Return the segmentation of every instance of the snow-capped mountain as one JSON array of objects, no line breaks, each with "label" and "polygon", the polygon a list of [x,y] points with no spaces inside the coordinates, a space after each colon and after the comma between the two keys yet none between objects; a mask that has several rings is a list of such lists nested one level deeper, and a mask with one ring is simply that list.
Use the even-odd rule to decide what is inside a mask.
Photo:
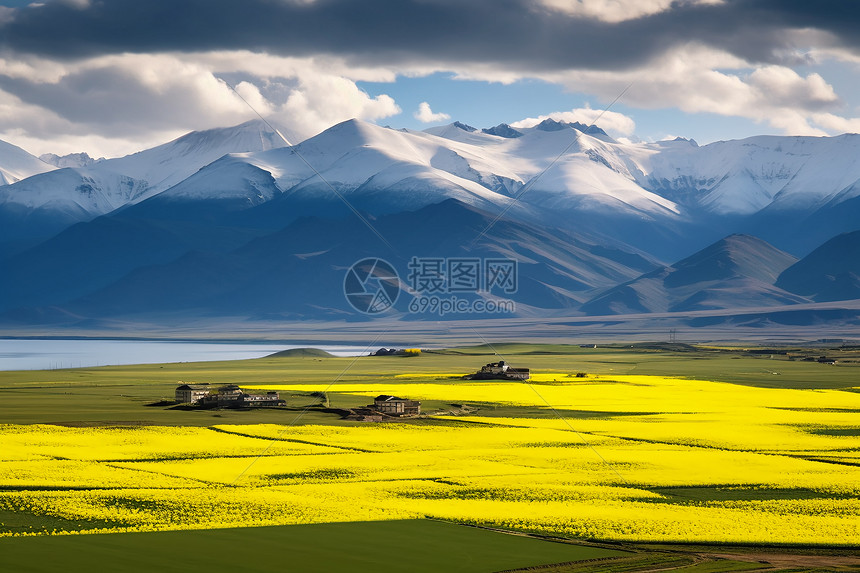
[{"label": "snow-capped mountain", "polygon": [[190,133],[166,144],[124,157],[99,161],[86,166],[57,169],[35,158],[28,163],[26,156],[16,155],[18,170],[10,173],[23,173],[23,168],[30,167],[32,175],[0,188],[0,243],[50,237],[72,224],[92,219],[151,197],[184,180],[206,165],[229,153],[267,150],[286,144],[264,121],[253,121],[231,128],[222,128]]},{"label": "snow-capped mountain", "polygon": [[37,174],[53,170],[55,167],[30,154],[21,148],[6,142],[0,140],[0,185],[7,185],[27,178]]},{"label": "snow-capped mountain", "polygon": [[[460,256],[489,253],[516,258],[522,264],[525,289],[517,295],[528,313],[561,312],[600,314],[703,311],[816,303],[857,292],[856,268],[832,290],[827,273],[815,271],[816,289],[786,288],[775,276],[838,232],[860,230],[860,137],[759,137],[700,146],[686,139],[647,143],[618,142],[597,127],[547,120],[527,129],[504,124],[480,130],[458,122],[424,131],[399,130],[350,119],[290,148],[263,122],[189,134],[170,143],[126,157],[56,170],[41,161],[42,171],[0,189],[0,309],[54,306],[98,314],[107,308],[100,303],[109,292],[115,313],[131,296],[151,301],[138,307],[141,311],[185,308],[190,297],[201,312],[264,312],[267,304],[297,316],[331,306],[341,287],[334,278],[354,256],[412,256],[426,247],[449,245]],[[290,276],[327,277],[324,286],[289,292],[309,299],[299,304],[277,302]],[[267,277],[267,260],[279,270],[266,297],[235,303],[252,284]],[[669,268],[659,261],[681,261]]]},{"label": "snow-capped mountain", "polygon": [[[236,127],[194,132],[163,145],[121,158],[103,160],[63,173],[12,146],[0,148],[0,176],[8,184],[36,174],[37,179],[25,186],[3,189],[0,203],[15,203],[33,209],[47,204],[68,211],[73,205],[85,214],[102,214],[120,206],[136,203],[170,189],[166,196],[215,199],[228,194],[245,196],[241,172],[249,173],[245,163],[269,174],[280,192],[300,199],[331,194],[330,186],[375,210],[391,212],[453,198],[483,208],[507,208],[512,196],[519,195],[516,210],[559,219],[581,210],[654,222],[691,222],[698,212],[713,218],[747,216],[773,211],[806,213],[860,196],[859,134],[834,137],[759,137],[700,146],[683,139],[653,143],[616,142],[599,128],[547,120],[533,127],[515,129],[505,124],[479,130],[458,122],[420,132],[385,128],[352,119],[329,129],[290,150],[276,151],[286,145],[265,123],[256,120]],[[198,177],[196,172],[228,154],[234,154],[218,165],[217,193],[212,188],[211,173]],[[261,199],[267,201],[278,196],[270,190]],[[226,162],[236,165],[235,177]]]},{"label": "snow-capped mountain", "polygon": [[456,198],[468,204],[496,205],[506,198],[497,192],[518,176],[490,153],[481,153],[480,149],[441,140],[422,133],[398,131],[355,120],[351,120],[337,125],[295,147],[248,154],[232,154],[164,193],[161,198],[201,198],[214,199],[234,195],[240,187],[237,180],[229,190],[218,186],[216,191],[208,191],[213,178],[222,179],[230,169],[247,172],[246,166],[250,165],[271,175],[279,190],[297,199],[339,199],[329,186],[360,204],[371,195],[383,195],[372,210],[396,211],[439,202],[447,198]]},{"label": "snow-capped mountain", "polygon": [[612,140],[601,131],[586,135],[568,124],[546,123],[522,131],[518,138],[492,135],[457,124],[429,132],[390,129],[350,119],[294,147],[226,156],[140,206],[201,201],[257,207],[256,212],[281,213],[280,227],[299,215],[324,215],[347,200],[351,206],[375,216],[419,208],[451,198],[490,212],[509,214],[536,223],[551,224],[580,232],[598,232],[603,226],[620,240],[649,235],[642,225],[657,225],[672,235],[671,226],[686,219],[676,204],[639,186]]},{"label": "snow-capped mountain", "polygon": [[290,130],[279,127],[271,126],[260,120],[253,120],[234,127],[214,129],[192,132],[168,143],[127,156],[100,162],[99,168],[124,175],[145,183],[148,189],[146,196],[151,196],[176,184],[190,176],[198,170],[227,154],[234,153],[263,151],[287,145],[272,128],[273,127],[288,135]]},{"label": "snow-capped mountain", "polygon": [[[547,120],[533,128],[514,130],[505,124],[481,131],[457,123],[426,130],[431,134],[463,143],[502,149],[505,154],[536,161],[535,166],[566,149],[562,139],[547,137],[547,133],[574,131],[578,140],[559,161],[571,161],[577,156],[584,156],[616,173],[638,188],[658,197],[644,196],[665,208],[677,210],[678,206],[696,209],[718,215],[751,215],[766,208],[786,210],[807,210],[821,207],[834,198],[844,201],[860,195],[860,162],[855,161],[860,154],[860,135],[848,134],[836,137],[798,137],[760,136],[699,146],[694,141],[681,138],[653,143],[631,143],[614,141],[602,132],[585,134],[586,126],[561,123]],[[607,185],[593,185],[590,190],[584,181],[571,178],[562,181],[560,186],[569,185],[567,190],[585,194],[598,192]],[[552,179],[552,174],[546,173],[538,187],[552,188],[545,179]],[[543,132],[542,137],[534,137],[539,130]],[[505,133],[503,138],[491,133]]]},{"label": "snow-capped mountain", "polygon": [[848,134],[836,137],[795,137],[759,136],[737,141],[718,142],[700,147],[687,139],[641,145],[639,153],[632,153],[643,173],[637,179],[641,185],[676,201],[717,214],[750,215],[767,208],[785,210],[806,210],[818,208],[838,195],[844,200],[860,195],[860,162],[855,161],[860,154],[860,135]]},{"label": "snow-capped mountain", "polygon": [[99,161],[86,167],[54,170],[0,189],[0,208],[14,204],[14,211],[47,209],[58,223],[50,231],[159,196],[158,202],[233,201],[233,208],[249,208],[273,202],[274,223],[288,224],[290,214],[319,214],[346,199],[353,207],[378,215],[418,208],[452,198],[475,207],[580,231],[598,232],[622,242],[632,242],[658,257],[673,259],[733,232],[756,232],[749,225],[759,225],[767,239],[801,254],[824,239],[820,232],[813,243],[780,244],[780,223],[787,217],[804,218],[860,197],[860,162],[853,161],[860,149],[860,135],[834,137],[759,137],[700,146],[685,139],[652,143],[617,142],[597,127],[546,120],[530,128],[514,128],[505,124],[480,130],[458,122],[422,131],[398,130],[350,119],[290,149],[263,121],[253,121],[239,126],[191,133],[164,145],[121,158]]}]

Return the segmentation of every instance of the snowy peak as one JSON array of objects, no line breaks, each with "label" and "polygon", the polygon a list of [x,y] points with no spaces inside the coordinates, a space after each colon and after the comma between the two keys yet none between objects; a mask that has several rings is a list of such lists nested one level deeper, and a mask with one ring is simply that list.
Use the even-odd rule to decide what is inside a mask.
[{"label": "snowy peak", "polygon": [[138,181],[123,175],[86,168],[63,168],[30,177],[8,186],[0,187],[0,206],[13,204],[31,209],[47,209],[69,213],[80,213],[84,220],[110,212],[138,199],[146,191],[146,186]]},{"label": "snowy peak", "polygon": [[[236,157],[236,161],[245,161],[271,173],[275,178],[280,189],[308,200],[331,195],[330,185],[339,191],[369,202],[361,207],[376,213],[389,212],[393,209],[415,209],[449,198],[455,198],[467,204],[488,206],[509,200],[509,192],[521,184],[517,175],[494,154],[477,145],[439,137],[429,133],[396,130],[357,120],[349,120],[336,125],[290,149],[282,149]],[[496,139],[477,132],[469,132],[447,125],[469,138]]]},{"label": "snowy peak", "polygon": [[40,160],[60,168],[68,168],[87,167],[97,162],[85,152],[79,153],[74,153],[61,156],[51,153],[44,154],[39,157]]},{"label": "snowy peak", "polygon": [[[61,215],[64,221],[84,221],[145,200],[187,179],[202,168],[231,153],[264,151],[286,145],[278,133],[264,121],[252,121],[236,126],[189,133],[171,142],[121,158],[97,161],[86,166],[57,169],[13,146],[0,147],[0,170],[3,156],[12,160],[6,162],[16,167],[11,178],[16,184],[0,187],[0,211],[19,212],[21,208],[42,212],[46,216]],[[242,189],[256,199],[260,195],[271,198],[271,191],[259,192],[255,189]],[[59,162],[81,160],[85,162],[89,156],[82,154],[77,157],[57,158]],[[13,176],[26,170],[36,173],[26,178]]]},{"label": "snowy peak", "polygon": [[837,196],[845,200],[860,193],[860,186],[853,192],[848,191],[860,181],[860,162],[855,161],[860,154],[860,135],[847,135],[835,137],[800,137],[759,136],[741,140],[718,142],[698,147],[686,141],[661,142],[657,144],[646,144],[636,151],[643,176],[639,180],[640,184],[670,199],[720,215],[751,215],[764,209],[795,210],[811,210],[822,206]]},{"label": "snowy peak", "polygon": [[578,122],[571,122],[557,121],[550,118],[547,118],[535,126],[533,129],[546,132],[559,131],[565,129],[573,129],[591,135],[608,136],[606,132],[595,125],[588,126]]},{"label": "snowy peak", "polygon": [[230,153],[254,152],[287,146],[275,129],[289,137],[289,133],[286,129],[274,128],[259,119],[232,127],[192,132],[165,144],[121,158],[107,160],[99,164],[100,168],[130,177],[145,182],[150,189],[150,196],[182,181],[201,168]]},{"label": "snowy peak", "polygon": [[467,132],[473,132],[477,131],[477,129],[469,125],[462,123],[458,121],[455,121],[452,125],[456,128],[460,129]]},{"label": "snowy peak", "polygon": [[511,139],[514,138],[522,137],[524,134],[505,123],[489,128],[482,129],[483,133]]},{"label": "snowy peak", "polygon": [[34,175],[52,170],[54,167],[30,154],[21,148],[6,142],[0,140],[0,185],[8,185]]},{"label": "snowy peak", "polygon": [[[580,211],[601,210],[606,216],[663,219],[677,216],[676,205],[638,186],[613,144],[569,128],[548,132],[532,129],[513,139],[465,129],[452,124],[421,132],[393,129],[353,119],[336,125],[294,147],[246,154],[235,154],[218,162],[217,172],[214,164],[166,192],[167,196],[223,198],[245,196],[251,201],[259,200],[242,193],[259,190],[270,174],[280,192],[298,201],[319,202],[326,197],[334,199],[331,187],[368,212],[379,215],[397,210],[416,209],[450,198],[481,208],[500,211],[512,209],[515,214],[548,221]],[[531,180],[534,191],[512,204],[510,199]],[[279,195],[265,182],[266,197]],[[240,164],[250,164],[257,170],[246,170]],[[228,180],[236,194],[223,186]],[[558,157],[567,148],[567,155]]]}]

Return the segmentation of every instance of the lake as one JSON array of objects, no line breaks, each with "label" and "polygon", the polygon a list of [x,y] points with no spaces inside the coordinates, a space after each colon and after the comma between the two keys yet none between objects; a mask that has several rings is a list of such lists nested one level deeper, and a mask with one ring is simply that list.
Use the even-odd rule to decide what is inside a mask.
[{"label": "lake", "polygon": [[[0,339],[0,371],[17,370],[39,370],[116,365],[233,360],[260,358],[285,349],[311,346],[279,343],[222,343],[200,342],[75,339],[71,340],[51,339]],[[323,345],[311,345],[339,356],[353,356],[365,353],[366,348]]]}]

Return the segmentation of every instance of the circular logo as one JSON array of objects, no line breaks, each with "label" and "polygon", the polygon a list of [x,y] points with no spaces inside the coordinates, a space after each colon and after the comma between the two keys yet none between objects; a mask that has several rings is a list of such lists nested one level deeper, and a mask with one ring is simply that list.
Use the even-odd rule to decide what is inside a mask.
[{"label": "circular logo", "polygon": [[368,258],[357,262],[351,266],[346,275],[344,282],[344,293],[347,300],[354,309],[365,314],[379,314],[391,308],[398,298],[400,291],[400,279],[394,267],[386,261],[376,258]]}]

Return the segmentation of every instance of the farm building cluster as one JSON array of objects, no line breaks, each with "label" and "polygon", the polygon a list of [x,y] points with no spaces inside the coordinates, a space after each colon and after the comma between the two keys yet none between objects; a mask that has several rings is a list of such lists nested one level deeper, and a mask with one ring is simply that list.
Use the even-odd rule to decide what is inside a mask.
[{"label": "farm building cluster", "polygon": [[504,361],[498,361],[500,362],[487,364],[475,373],[466,377],[467,379],[476,380],[528,380],[530,377],[530,370],[527,368],[512,368]]},{"label": "farm building cluster", "polygon": [[383,347],[374,352],[369,355],[372,356],[421,356],[421,350],[417,348],[400,349],[392,348],[385,348]]},{"label": "farm building cluster", "polygon": [[262,394],[255,394],[246,392],[237,385],[231,384],[214,388],[206,384],[184,384],[177,387],[175,391],[175,402],[182,404],[188,404],[202,408],[259,408],[280,406],[284,404],[284,400],[280,399],[279,393],[272,391]]}]

